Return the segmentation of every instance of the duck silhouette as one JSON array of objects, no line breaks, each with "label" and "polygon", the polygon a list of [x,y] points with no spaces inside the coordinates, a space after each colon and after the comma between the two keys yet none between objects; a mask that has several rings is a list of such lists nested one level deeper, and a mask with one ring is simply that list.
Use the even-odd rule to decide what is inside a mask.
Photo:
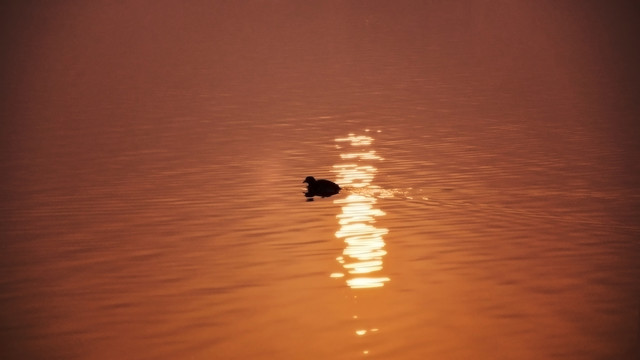
[{"label": "duck silhouette", "polygon": [[313,176],[307,176],[303,182],[308,184],[307,194],[305,192],[305,196],[309,198],[313,198],[315,196],[325,197],[329,197],[336,194],[341,190],[340,186],[331,181],[323,179],[316,180]]}]

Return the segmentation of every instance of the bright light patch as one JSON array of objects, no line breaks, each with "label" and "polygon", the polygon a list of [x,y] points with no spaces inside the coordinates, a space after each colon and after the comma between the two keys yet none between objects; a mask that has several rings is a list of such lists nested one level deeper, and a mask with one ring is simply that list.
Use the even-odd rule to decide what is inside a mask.
[{"label": "bright light patch", "polygon": [[[384,250],[385,244],[383,237],[388,233],[388,229],[375,226],[377,217],[385,216],[385,212],[375,207],[378,200],[376,196],[383,192],[380,187],[371,184],[377,170],[372,161],[384,160],[373,149],[365,147],[372,144],[374,138],[367,136],[358,136],[349,133],[348,137],[334,139],[339,143],[345,142],[350,144],[343,147],[344,152],[340,155],[342,159],[349,160],[349,163],[333,165],[334,170],[337,174],[337,182],[344,188],[349,187],[352,191],[344,198],[337,199],[333,202],[342,206],[342,213],[336,216],[341,227],[335,234],[336,238],[343,239],[346,245],[342,256],[338,258],[338,262],[343,265],[346,271],[347,285],[353,289],[382,287],[390,278],[382,276],[361,276],[366,274],[370,275],[383,270],[383,257],[388,253]],[[350,146],[358,146],[357,151],[349,152]]]}]

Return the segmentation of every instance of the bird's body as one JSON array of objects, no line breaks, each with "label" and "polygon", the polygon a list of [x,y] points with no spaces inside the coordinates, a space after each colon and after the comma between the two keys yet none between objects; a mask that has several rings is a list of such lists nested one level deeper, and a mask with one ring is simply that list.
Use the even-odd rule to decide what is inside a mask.
[{"label": "bird's body", "polygon": [[328,197],[337,194],[341,190],[340,186],[331,181],[323,179],[316,180],[313,176],[309,176],[302,182],[308,184],[308,188],[307,192],[304,196],[312,198],[314,196]]}]

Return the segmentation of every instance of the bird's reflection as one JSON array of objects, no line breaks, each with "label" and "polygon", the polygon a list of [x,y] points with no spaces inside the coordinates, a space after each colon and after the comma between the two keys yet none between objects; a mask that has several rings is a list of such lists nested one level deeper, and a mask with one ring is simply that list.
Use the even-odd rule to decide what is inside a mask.
[{"label": "bird's reflection", "polygon": [[[334,234],[338,238],[343,239],[346,245],[342,255],[337,258],[344,268],[347,285],[354,289],[381,287],[391,279],[381,274],[383,267],[383,258],[386,254],[383,236],[388,233],[388,229],[375,227],[376,217],[386,215],[383,211],[375,207],[378,199],[373,195],[375,187],[371,184],[377,170],[373,163],[384,159],[376,154],[375,150],[367,149],[372,143],[374,139],[369,136],[350,134],[346,137],[335,139],[345,151],[341,154],[341,158],[350,162],[334,165],[334,170],[337,174],[337,182],[344,187],[350,188],[351,192],[346,198],[338,199],[333,202],[341,205],[342,213],[336,216],[341,228]],[[334,273],[334,277],[341,276]]]}]

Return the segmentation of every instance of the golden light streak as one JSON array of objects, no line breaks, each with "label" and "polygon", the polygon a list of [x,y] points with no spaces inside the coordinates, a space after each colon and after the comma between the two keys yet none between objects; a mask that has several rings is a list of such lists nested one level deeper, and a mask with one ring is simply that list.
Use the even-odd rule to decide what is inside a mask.
[{"label": "golden light streak", "polygon": [[355,134],[351,133],[346,137],[344,138],[336,138],[335,141],[338,142],[350,142],[351,147],[352,146],[364,146],[371,145],[373,138],[368,136],[356,136]]},{"label": "golden light streak", "polygon": [[340,155],[342,159],[359,159],[376,160],[383,159],[378,156],[377,156],[375,151],[371,150],[373,151],[357,153],[342,154]]},{"label": "golden light streak", "polygon": [[348,286],[354,289],[358,289],[371,288],[380,287],[384,286],[384,283],[391,280],[387,277],[379,277],[375,278],[371,277],[358,277],[360,278],[355,278],[347,280]]},{"label": "golden light streak", "polygon": [[388,229],[375,227],[376,217],[385,216],[385,212],[375,207],[378,199],[374,196],[376,192],[380,192],[380,188],[371,184],[377,171],[371,161],[382,161],[381,157],[377,155],[375,150],[362,148],[373,144],[373,138],[369,136],[358,136],[350,133],[347,138],[336,138],[336,142],[348,142],[350,146],[358,147],[358,151],[348,152],[349,148],[345,148],[345,153],[341,154],[341,159],[349,160],[354,162],[334,165],[334,172],[338,173],[337,182],[344,188],[351,188],[355,190],[345,198],[333,201],[342,206],[342,213],[336,216],[341,227],[335,234],[336,238],[343,239],[346,245],[342,255],[337,258],[338,262],[344,266],[347,285],[353,289],[382,287],[390,278],[373,274],[383,271],[383,257],[387,254],[383,237],[388,233]]}]

